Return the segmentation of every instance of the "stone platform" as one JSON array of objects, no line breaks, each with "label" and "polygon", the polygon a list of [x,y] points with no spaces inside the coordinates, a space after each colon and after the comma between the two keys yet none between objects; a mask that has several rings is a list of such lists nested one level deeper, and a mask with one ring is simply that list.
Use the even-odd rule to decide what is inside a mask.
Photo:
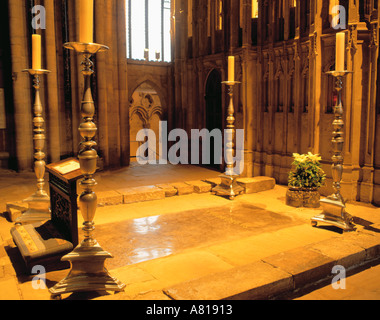
[{"label": "stone platform", "polygon": [[[319,213],[319,209],[288,207],[285,203],[286,187],[275,185],[273,189],[244,194],[231,201],[208,192],[169,196],[176,181],[150,180],[150,184],[165,191],[165,197],[154,200],[114,204],[109,203],[98,208],[95,219],[95,236],[104,249],[112,253],[115,257],[106,262],[110,274],[126,284],[125,292],[116,294],[96,293],[64,296],[63,299],[136,300],[271,299],[296,292],[325,279],[331,282],[333,265],[344,265],[349,271],[379,258],[380,248],[380,209],[358,203],[347,203],[347,210],[355,219],[357,230],[346,234],[331,226],[312,228],[310,218]],[[10,238],[9,229],[13,224],[0,216],[0,299],[23,299],[42,300],[51,299],[48,290],[34,290],[31,285],[32,277],[24,274],[19,256]],[[67,275],[68,270],[58,270],[46,273],[46,284],[50,287]],[[183,183],[203,180],[186,176],[182,179],[175,179]],[[79,214],[78,226],[83,223]],[[214,175],[204,180],[217,179]],[[117,194],[109,194],[110,199]]]}]

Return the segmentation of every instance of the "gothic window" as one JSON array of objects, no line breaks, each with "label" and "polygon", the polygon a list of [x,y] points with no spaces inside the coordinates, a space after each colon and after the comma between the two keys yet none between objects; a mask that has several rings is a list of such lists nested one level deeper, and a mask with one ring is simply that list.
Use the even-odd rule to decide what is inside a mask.
[{"label": "gothic window", "polygon": [[275,10],[275,14],[276,20],[275,18],[276,28],[276,34],[275,32],[276,41],[283,41],[284,39],[284,25],[283,8],[283,4],[284,4],[282,0],[277,0],[276,3]]},{"label": "gothic window", "polygon": [[193,2],[192,0],[188,0],[188,10],[187,14],[188,20],[188,36],[189,38],[192,37],[193,27],[193,16],[192,14]]},{"label": "gothic window", "polygon": [[308,113],[309,97],[309,77],[308,72],[303,75],[303,111],[304,113]]},{"label": "gothic window", "polygon": [[6,141],[6,128],[7,130],[6,118],[5,103],[4,88],[0,88],[0,152],[6,151],[7,150]]},{"label": "gothic window", "polygon": [[223,0],[217,0],[216,11],[216,30],[222,30],[223,28]]},{"label": "gothic window", "polygon": [[304,0],[300,2],[301,6],[300,8],[301,12],[301,25],[300,23],[301,36],[305,36],[308,34],[309,28],[310,10],[310,0]]},{"label": "gothic window", "polygon": [[280,75],[276,80],[276,88],[277,94],[276,92],[277,97],[276,101],[277,105],[277,112],[283,112],[283,104],[284,106],[283,99],[283,83],[282,78]]},{"label": "gothic window", "polygon": [[270,20],[269,3],[268,2],[264,2],[264,39],[265,41],[269,40],[269,34],[270,24]]},{"label": "gothic window", "polygon": [[211,37],[211,0],[208,0],[207,13],[207,36],[210,37]]},{"label": "gothic window", "polygon": [[293,39],[295,37],[295,33],[296,25],[295,27],[296,9],[296,0],[294,0],[293,4],[292,2],[289,8],[289,39]]},{"label": "gothic window", "polygon": [[259,14],[258,4],[258,0],[252,0],[252,18],[258,18]]},{"label": "gothic window", "polygon": [[290,98],[289,105],[289,112],[292,113],[294,112],[294,101],[295,89],[295,85],[294,76],[292,75],[290,79],[290,95],[289,100]]},{"label": "gothic window", "polygon": [[126,0],[126,10],[127,14],[126,18],[127,38],[127,58],[134,59],[142,59],[166,61],[171,61],[171,37],[170,33],[171,17],[171,0]]},{"label": "gothic window", "polygon": [[335,106],[336,98],[337,98],[336,93],[334,87],[334,77],[330,76],[328,76],[327,79],[327,93],[326,91],[327,96],[326,113],[333,113],[333,107]]},{"label": "gothic window", "polygon": [[263,98],[264,112],[268,112],[269,110],[269,86],[268,79],[266,76],[264,79]]}]

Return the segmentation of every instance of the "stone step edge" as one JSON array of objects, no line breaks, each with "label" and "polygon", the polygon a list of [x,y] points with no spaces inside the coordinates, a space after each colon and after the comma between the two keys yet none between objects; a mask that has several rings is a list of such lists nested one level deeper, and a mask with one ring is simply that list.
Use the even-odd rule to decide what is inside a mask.
[{"label": "stone step edge", "polygon": [[[342,241],[347,248],[347,254],[338,255],[332,251],[320,251],[320,247],[328,248],[336,245],[337,238],[329,239],[303,247],[294,249],[259,260],[249,264],[184,282],[163,289],[162,292],[172,300],[266,300],[288,295],[294,293],[324,280],[331,280],[337,273],[333,273],[333,266],[343,266],[346,270],[352,270],[379,259],[380,249],[380,239],[370,235],[369,241],[351,239],[351,241]],[[294,269],[289,265],[289,261],[294,261]],[[368,237],[367,233],[364,237]]]},{"label": "stone step edge", "polygon": [[[110,206],[117,205],[148,201],[159,200],[169,197],[185,195],[196,193],[211,193],[213,188],[221,183],[221,178],[210,178],[208,179],[198,180],[179,182],[159,184],[148,186],[134,187],[105,191],[96,192],[98,199],[98,207]],[[238,183],[244,188],[244,193],[247,194],[260,192],[272,189],[275,187],[276,182],[274,178],[262,176],[257,177],[243,178],[237,178]],[[28,209],[27,204],[20,201],[6,203],[6,212],[10,221],[15,222],[18,217]],[[80,210],[79,205],[78,201],[78,210]]]},{"label": "stone step edge", "polygon": [[[98,200],[98,206],[105,206],[125,204],[163,199],[167,197],[186,195],[196,193],[212,193],[212,188],[221,183],[221,178],[213,178],[209,179],[159,184],[148,186],[134,187],[101,192],[97,192]],[[260,192],[272,189],[275,187],[276,182],[274,178],[259,176],[261,177],[245,178],[238,178],[238,183],[244,187],[244,193],[248,194]]]}]

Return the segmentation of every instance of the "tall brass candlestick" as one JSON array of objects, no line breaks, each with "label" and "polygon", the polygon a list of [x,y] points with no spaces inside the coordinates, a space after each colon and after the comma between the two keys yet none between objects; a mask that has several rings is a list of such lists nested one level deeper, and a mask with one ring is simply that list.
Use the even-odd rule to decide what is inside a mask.
[{"label": "tall brass candlestick", "polygon": [[70,42],[65,44],[64,47],[75,51],[82,54],[84,58],[82,64],[83,68],[82,73],[84,77],[84,93],[83,100],[81,104],[81,113],[83,120],[79,127],[79,131],[83,139],[80,145],[79,157],[80,167],[84,177],[80,184],[84,190],[79,199],[79,205],[84,221],[83,225],[84,239],[72,252],[62,258],[62,261],[71,261],[71,270],[68,276],[49,290],[53,298],[60,298],[61,294],[73,292],[88,291],[123,291],[125,285],[115,278],[111,277],[104,265],[106,259],[114,257],[111,254],[103,250],[93,236],[94,226],[94,221],[97,205],[97,197],[93,189],[97,185],[93,175],[95,175],[98,156],[95,149],[96,143],[93,139],[98,131],[93,119],[95,112],[95,108],[91,90],[91,75],[95,72],[92,70],[93,64],[90,58],[94,54],[110,49],[103,45],[91,43]]},{"label": "tall brass candlestick", "polygon": [[335,118],[333,122],[333,127],[334,129],[332,141],[334,154],[332,158],[333,163],[332,166],[332,173],[334,193],[326,198],[320,201],[321,205],[324,210],[322,214],[316,216],[311,219],[312,226],[317,226],[318,222],[321,222],[336,226],[340,228],[344,231],[350,231],[354,230],[354,226],[352,216],[345,211],[345,201],[340,193],[343,170],[343,161],[344,131],[343,133],[344,124],[343,117],[344,111],[342,103],[342,91],[343,77],[350,73],[349,71],[332,71],[326,73],[333,76],[336,80],[335,87],[338,97],[334,110]]},{"label": "tall brass candlestick", "polygon": [[45,171],[45,153],[43,152],[45,144],[45,132],[44,127],[43,108],[40,96],[40,77],[41,75],[50,73],[50,71],[41,69],[27,69],[22,72],[28,72],[33,78],[35,93],[35,98],[33,111],[34,115],[33,122],[34,128],[33,130],[34,134],[33,138],[35,151],[34,156],[35,160],[34,165],[34,169],[37,180],[37,190],[33,195],[22,201],[28,204],[29,209],[25,212],[16,220],[16,224],[22,224],[46,220],[50,220],[50,199],[44,188],[45,183],[44,179]]},{"label": "tall brass candlestick", "polygon": [[227,140],[225,143],[226,153],[226,170],[224,174],[220,176],[221,180],[221,184],[216,186],[212,189],[212,193],[218,195],[224,196],[228,196],[230,200],[234,200],[236,196],[244,192],[244,188],[237,183],[237,179],[239,176],[234,173],[233,155],[235,148],[235,144],[234,142],[236,133],[235,124],[234,110],[233,99],[233,90],[235,85],[241,83],[236,81],[225,81],[221,83],[228,85],[229,89],[228,93],[230,100],[228,108],[228,115],[226,120],[227,124]]}]

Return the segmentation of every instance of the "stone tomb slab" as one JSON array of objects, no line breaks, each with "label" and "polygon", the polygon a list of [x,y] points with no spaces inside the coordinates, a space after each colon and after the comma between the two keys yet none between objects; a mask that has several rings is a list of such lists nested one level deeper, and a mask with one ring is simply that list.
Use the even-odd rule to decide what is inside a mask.
[{"label": "stone tomb slab", "polygon": [[303,224],[303,221],[289,217],[284,214],[272,212],[246,203],[229,203],[227,205],[187,211],[155,216],[151,211],[152,216],[99,225],[96,228],[96,239],[103,245],[105,249],[113,254],[115,258],[108,261],[109,268],[114,269],[128,265],[167,256],[178,253],[184,250],[214,245],[236,240],[267,232],[271,232],[292,226]]}]

